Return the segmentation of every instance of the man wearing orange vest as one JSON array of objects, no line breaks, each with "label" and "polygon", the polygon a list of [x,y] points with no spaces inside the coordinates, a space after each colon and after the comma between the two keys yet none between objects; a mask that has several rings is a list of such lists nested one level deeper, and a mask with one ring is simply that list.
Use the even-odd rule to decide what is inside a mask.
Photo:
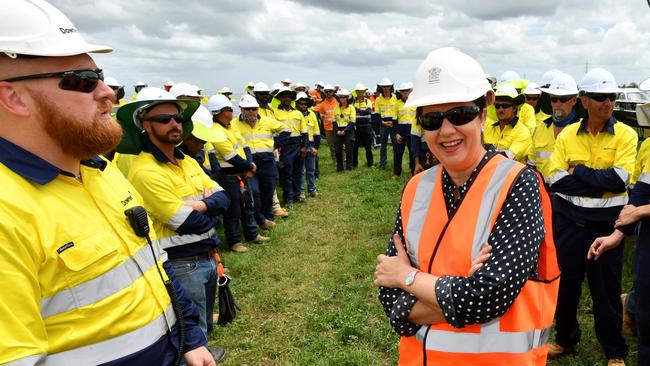
[{"label": "man wearing orange vest", "polygon": [[541,188],[541,178],[522,164],[506,158],[491,148],[486,150],[481,143],[481,128],[487,117],[486,106],[494,102],[495,96],[482,68],[475,60],[454,48],[443,48],[432,51],[418,69],[413,91],[405,107],[415,107],[429,147],[441,163],[411,178],[404,191],[387,255],[378,256],[374,282],[380,289],[380,300],[394,330],[402,336],[399,347],[399,365],[545,365],[557,294],[559,273],[552,236],[550,198]]},{"label": "man wearing orange vest", "polygon": [[322,102],[316,105],[313,109],[313,111],[318,113],[322,121],[323,127],[330,151],[332,160],[334,160],[334,146],[335,134],[333,129],[334,111],[339,104],[336,98],[334,98],[334,87],[328,83],[324,88],[325,97]]}]

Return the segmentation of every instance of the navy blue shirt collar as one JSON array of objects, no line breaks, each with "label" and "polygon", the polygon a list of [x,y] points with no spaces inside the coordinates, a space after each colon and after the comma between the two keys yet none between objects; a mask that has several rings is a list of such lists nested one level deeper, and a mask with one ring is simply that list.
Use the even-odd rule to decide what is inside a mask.
[{"label": "navy blue shirt collar", "polygon": [[[164,153],[147,138],[143,143],[143,151],[151,153],[155,158],[155,159],[161,163],[166,163],[171,162]],[[177,159],[183,159],[185,155],[177,148],[174,148],[174,157]]]},{"label": "navy blue shirt collar", "polygon": [[[507,125],[512,125],[510,126],[514,127],[518,121],[518,116],[515,116],[512,120],[507,123]],[[496,122],[492,124],[492,126],[496,126],[500,124],[499,120],[498,122],[497,120]]]},{"label": "navy blue shirt collar", "polygon": [[[52,181],[60,174],[74,177],[75,175],[69,172],[63,170],[55,166],[38,156],[0,137],[0,162],[6,166],[15,173],[29,180],[39,184],[44,185]],[[93,168],[104,170],[107,164],[105,160],[98,156],[79,162],[83,165]]]},{"label": "navy blue shirt collar", "polygon": [[[614,116],[612,115],[605,125],[603,127],[600,132],[607,132],[611,134],[611,135],[615,135],[614,124],[617,122]],[[576,134],[584,133],[588,133],[587,126],[588,120],[588,116],[587,116],[582,119],[582,120]]]}]

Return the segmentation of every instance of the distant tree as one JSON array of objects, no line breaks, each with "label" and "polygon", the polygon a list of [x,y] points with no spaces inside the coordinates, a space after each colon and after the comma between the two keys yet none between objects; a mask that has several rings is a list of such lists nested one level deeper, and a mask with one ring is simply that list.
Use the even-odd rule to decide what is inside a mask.
[{"label": "distant tree", "polygon": [[638,88],[638,84],[635,82],[631,82],[628,86],[628,87],[633,88]]}]

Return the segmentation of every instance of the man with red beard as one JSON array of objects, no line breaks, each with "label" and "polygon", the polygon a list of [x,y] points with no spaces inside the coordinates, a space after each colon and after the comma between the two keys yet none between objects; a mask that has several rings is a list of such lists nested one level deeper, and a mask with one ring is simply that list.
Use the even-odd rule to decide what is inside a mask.
[{"label": "man with red beard", "polygon": [[[72,23],[58,10],[42,0],[17,0],[3,10],[0,34],[12,34],[11,38],[0,38],[0,179],[4,188],[0,203],[0,276],[11,279],[0,284],[0,364],[123,365],[144,364],[171,365],[182,352],[188,365],[215,365],[214,360],[205,346],[207,342],[197,324],[199,313],[180,287],[161,247],[148,244],[139,228],[148,228],[146,215],[142,217],[145,225],[131,225],[125,211],[136,213],[143,200],[116,168],[98,155],[114,148],[120,140],[121,128],[110,116],[114,93],[103,81],[103,74],[87,52],[111,52],[111,47],[87,44]],[[185,330],[184,350],[177,345],[181,329]]]}]

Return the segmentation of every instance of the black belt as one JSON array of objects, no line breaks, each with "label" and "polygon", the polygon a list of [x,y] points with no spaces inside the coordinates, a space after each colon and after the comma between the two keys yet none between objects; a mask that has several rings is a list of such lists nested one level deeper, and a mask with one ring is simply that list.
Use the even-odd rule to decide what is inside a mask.
[{"label": "black belt", "polygon": [[209,259],[213,257],[214,252],[210,251],[210,252],[200,254],[193,256],[181,257],[169,259],[172,261],[181,261],[179,260],[187,261],[192,260]]}]

